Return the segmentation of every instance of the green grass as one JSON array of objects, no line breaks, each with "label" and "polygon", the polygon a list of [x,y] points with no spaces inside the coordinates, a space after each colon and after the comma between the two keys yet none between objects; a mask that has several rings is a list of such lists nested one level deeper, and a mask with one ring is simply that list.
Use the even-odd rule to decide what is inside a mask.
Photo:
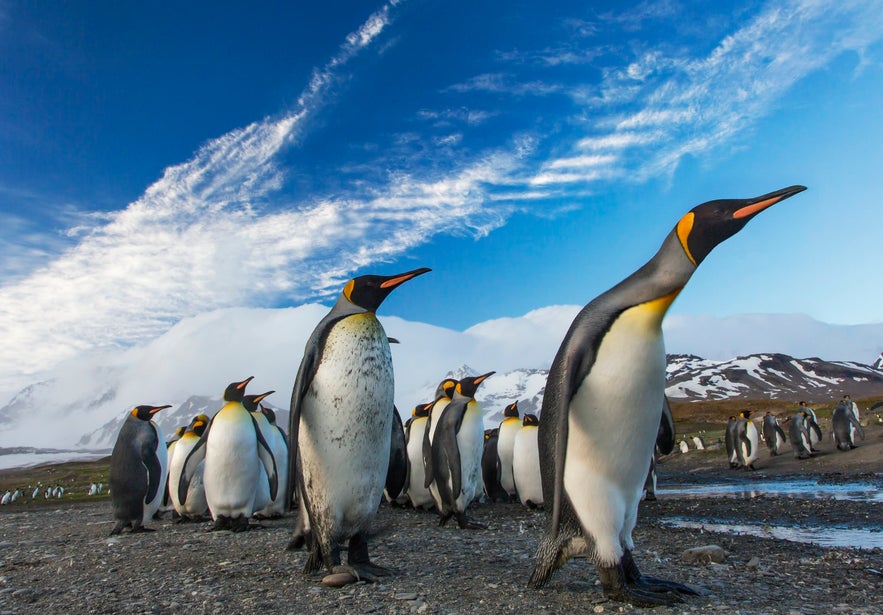
[{"label": "green grass", "polygon": [[[66,490],[63,496],[64,501],[90,500],[106,498],[109,472],[110,458],[106,457],[95,461],[85,462],[81,461],[42,465],[10,470],[0,470],[0,494],[18,489],[22,492],[22,496],[11,508],[17,505],[50,505],[60,501],[56,498],[45,499],[42,493],[48,487],[60,486]],[[87,496],[92,483],[103,483],[106,490],[101,495]],[[31,500],[31,494],[35,486],[41,487],[41,492],[36,500]]]}]

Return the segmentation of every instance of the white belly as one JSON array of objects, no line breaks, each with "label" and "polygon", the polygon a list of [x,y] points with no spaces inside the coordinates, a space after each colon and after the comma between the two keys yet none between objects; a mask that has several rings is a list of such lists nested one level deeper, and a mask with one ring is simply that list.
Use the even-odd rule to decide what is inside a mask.
[{"label": "white belly", "polygon": [[758,431],[752,421],[748,420],[746,424],[746,435],[750,443],[751,455],[748,454],[748,447],[744,442],[740,442],[746,466],[757,460],[759,455],[759,442]]},{"label": "white belly", "polygon": [[158,439],[155,453],[159,461],[161,470],[159,486],[155,496],[150,502],[145,502],[144,511],[142,519],[143,524],[147,524],[159,509],[165,494],[167,474],[168,472],[168,457],[166,449],[164,432],[154,421],[150,421],[156,431]]},{"label": "white belly", "polygon": [[564,476],[564,486],[584,530],[594,543],[597,562],[607,565],[618,563],[624,548],[633,548],[631,533],[636,521],[637,509],[659,426],[664,395],[665,355],[662,333],[658,323],[648,322],[647,314],[641,306],[625,311],[604,338],[598,349],[595,364],[571,401],[568,424],[569,428]]},{"label": "white belly", "polygon": [[527,426],[521,428],[516,436],[513,449],[513,474],[519,497],[523,504],[531,503],[537,506],[544,504],[541,480],[538,446],[538,428],[534,426]]},{"label": "white belly", "polygon": [[383,492],[389,458],[394,389],[392,364],[385,332],[374,316],[366,314],[347,318],[335,325],[327,338],[320,366],[302,403],[298,443],[303,467],[304,482],[313,514],[318,516],[333,539],[348,537],[366,528],[374,516]]},{"label": "white belly", "polygon": [[207,507],[203,481],[204,469],[204,461],[198,465],[190,481],[185,504],[181,505],[178,495],[178,488],[184,465],[185,460],[199,439],[195,434],[189,433],[176,442],[169,468],[169,490],[172,503],[176,511],[183,516],[198,516],[206,513]]},{"label": "white belly", "polygon": [[206,445],[203,479],[206,497],[213,519],[223,516],[234,518],[243,516],[250,517],[253,511],[253,503],[261,465],[257,450],[257,439],[251,416],[240,404],[227,403],[213,419]]},{"label": "white belly", "polygon": [[468,403],[460,429],[457,435],[457,442],[460,455],[461,469],[461,492],[456,500],[456,507],[459,512],[464,512],[477,495],[483,491],[483,480],[481,474],[481,459],[484,441],[483,418],[481,406],[473,400]]},{"label": "white belly", "polygon": [[498,455],[501,467],[501,485],[509,495],[515,495],[515,484],[513,474],[513,449],[516,436],[521,428],[521,420],[511,416],[502,422],[499,429],[498,442]]},{"label": "white belly", "polygon": [[409,439],[407,446],[407,453],[409,461],[409,483],[407,487],[407,494],[413,506],[418,507],[433,504],[433,499],[428,489],[424,488],[425,472],[423,457],[423,438],[427,422],[427,418],[415,418],[410,425]]}]

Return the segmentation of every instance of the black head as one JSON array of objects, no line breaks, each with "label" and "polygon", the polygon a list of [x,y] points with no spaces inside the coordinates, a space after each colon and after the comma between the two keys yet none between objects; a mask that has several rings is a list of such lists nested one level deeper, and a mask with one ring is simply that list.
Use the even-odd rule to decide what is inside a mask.
[{"label": "black head", "polygon": [[207,416],[202,414],[195,417],[191,422],[187,429],[188,431],[193,433],[196,435],[201,437],[205,430],[208,424],[209,420]]},{"label": "black head", "polygon": [[442,381],[438,386],[436,390],[436,400],[442,397],[446,397],[451,398],[453,394],[456,387],[458,381],[449,378]]},{"label": "black head", "polygon": [[755,215],[777,203],[805,190],[805,186],[792,186],[751,199],[737,199],[709,201],[694,208],[680,219],[676,227],[677,234],[686,255],[697,267],[715,247],[741,230]]},{"label": "black head", "polygon": [[494,438],[498,438],[499,434],[499,428],[493,428],[491,429],[486,429],[484,432],[484,437],[485,443]]},{"label": "black head", "polygon": [[146,421],[150,421],[154,414],[166,408],[172,407],[169,405],[158,406],[140,405],[131,410],[131,416]]},{"label": "black head", "polygon": [[517,405],[517,401],[505,407],[503,414],[504,418],[519,418],[519,413]]},{"label": "black head", "polygon": [[223,400],[226,402],[242,402],[247,384],[254,378],[252,376],[240,382],[231,383],[226,389],[223,395]]},{"label": "black head", "polygon": [[261,401],[271,394],[276,391],[270,391],[266,392],[259,395],[245,395],[242,400],[243,406],[250,412],[256,412],[259,410],[258,407],[259,402]]},{"label": "black head", "polygon": [[429,267],[415,270],[391,276],[366,275],[357,277],[349,281],[341,292],[347,301],[369,312],[375,312],[388,295],[396,288],[405,282],[430,271]]},{"label": "black head", "polygon": [[480,383],[496,372],[493,371],[482,375],[474,377],[467,377],[459,381],[454,389],[460,394],[470,398],[474,397],[475,394]]},{"label": "black head", "polygon": [[750,418],[751,412],[753,411],[749,410],[742,410],[744,411],[740,412],[740,416],[747,419]]},{"label": "black head", "polygon": [[537,416],[533,414],[525,414],[523,421],[523,426],[538,426],[539,420]]},{"label": "black head", "polygon": [[430,402],[423,404],[419,404],[414,408],[412,413],[413,417],[419,418],[423,418],[429,416],[429,411],[434,404],[434,402]]},{"label": "black head", "polygon": [[261,403],[260,407],[260,411],[264,414],[268,421],[271,425],[275,425],[276,421],[276,416],[275,412],[271,408],[264,406]]}]

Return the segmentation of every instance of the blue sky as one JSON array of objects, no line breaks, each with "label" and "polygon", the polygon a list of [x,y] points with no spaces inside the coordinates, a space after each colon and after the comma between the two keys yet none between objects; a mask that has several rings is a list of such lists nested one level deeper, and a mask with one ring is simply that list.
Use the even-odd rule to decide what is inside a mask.
[{"label": "blue sky", "polygon": [[879,260],[883,75],[883,3],[869,1],[697,2],[491,2],[286,3],[258,9],[245,3],[0,2],[0,333],[7,344],[0,354],[0,375],[34,372],[89,349],[144,343],[187,316],[229,306],[277,307],[332,300],[346,279],[360,273],[391,273],[426,265],[435,271],[391,295],[383,312],[460,330],[480,322],[557,304],[584,304],[646,262],[683,212],[708,199],[754,196],[799,182],[810,189],[760,216],[708,258],[671,310],[685,314],[798,313],[840,325],[883,321]]}]

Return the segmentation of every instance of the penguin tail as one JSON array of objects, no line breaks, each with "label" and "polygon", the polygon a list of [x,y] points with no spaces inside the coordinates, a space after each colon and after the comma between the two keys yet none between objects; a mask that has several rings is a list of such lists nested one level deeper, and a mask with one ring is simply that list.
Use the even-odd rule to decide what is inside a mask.
[{"label": "penguin tail", "polygon": [[562,525],[562,531],[555,536],[544,534],[538,545],[536,556],[536,564],[527,585],[532,589],[540,589],[547,583],[554,571],[561,567],[569,558],[565,548],[572,538],[569,532],[563,531],[566,526]]}]

